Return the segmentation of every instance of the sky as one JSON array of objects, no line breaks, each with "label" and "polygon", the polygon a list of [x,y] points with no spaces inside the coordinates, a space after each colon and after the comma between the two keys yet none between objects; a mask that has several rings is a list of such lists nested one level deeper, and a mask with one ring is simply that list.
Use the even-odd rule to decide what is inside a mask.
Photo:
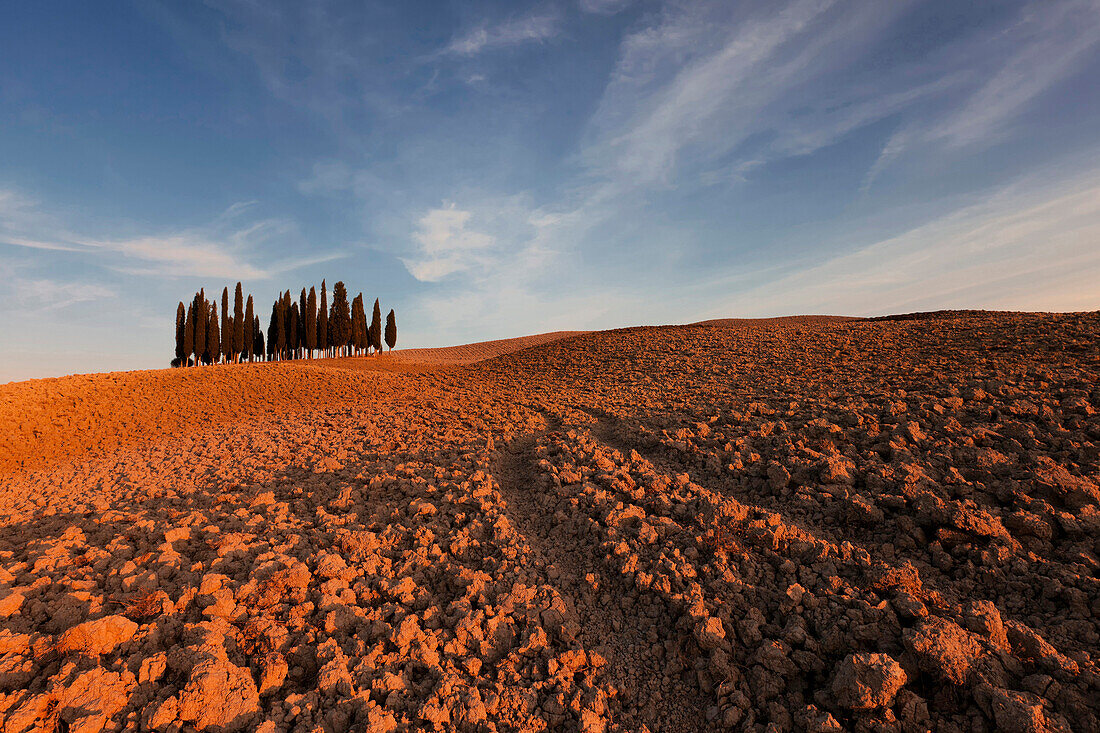
[{"label": "sky", "polygon": [[241,281],[264,321],[277,292],[338,280],[398,313],[399,347],[446,345],[550,331],[808,313],[867,315],[951,308],[1082,311],[1100,306],[1100,0],[1026,2],[569,0],[537,2],[141,1],[106,3],[8,3],[0,13],[0,283],[0,382],[83,372],[164,367],[172,359],[176,302]]}]

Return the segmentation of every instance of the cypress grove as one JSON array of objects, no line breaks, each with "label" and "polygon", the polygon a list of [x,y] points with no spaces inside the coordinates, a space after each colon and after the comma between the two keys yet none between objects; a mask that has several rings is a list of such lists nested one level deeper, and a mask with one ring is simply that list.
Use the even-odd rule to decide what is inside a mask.
[{"label": "cypress grove", "polygon": [[[380,301],[375,299],[372,317],[368,324],[365,309],[365,297],[361,291],[349,304],[348,291],[343,281],[335,282],[330,306],[326,279],[322,281],[318,300],[316,286],[302,287],[296,300],[289,289],[280,292],[273,304],[266,335],[256,312],[253,295],[244,293],[242,282],[236,282],[231,312],[228,285],[222,289],[220,314],[217,303],[206,300],[204,288],[197,291],[190,303],[178,302],[174,324],[174,356],[172,366],[232,363],[310,358],[369,355],[383,351]],[[396,320],[392,308],[385,323],[385,342],[392,350],[396,342]]]}]

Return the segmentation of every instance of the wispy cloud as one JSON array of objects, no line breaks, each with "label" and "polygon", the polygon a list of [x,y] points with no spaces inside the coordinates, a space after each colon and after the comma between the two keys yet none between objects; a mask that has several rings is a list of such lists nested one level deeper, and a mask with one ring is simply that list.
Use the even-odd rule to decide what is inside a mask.
[{"label": "wispy cloud", "polygon": [[606,15],[613,15],[623,10],[633,4],[633,0],[580,0],[579,5],[582,11],[595,14]]},{"label": "wispy cloud", "polygon": [[440,208],[434,209],[421,216],[413,239],[419,244],[417,256],[402,259],[411,274],[420,281],[437,281],[455,273],[469,269],[482,257],[481,253],[496,242],[493,236],[466,228],[473,213],[458,209],[453,204]]},{"label": "wispy cloud", "polygon": [[929,132],[929,137],[945,139],[954,146],[973,143],[999,132],[1004,124],[1018,115],[1034,100],[1067,75],[1077,69],[1082,58],[1100,44],[1100,4],[1093,0],[1084,0],[1079,2],[1065,2],[1026,8],[1018,20],[1008,32],[1014,50],[995,73],[982,84],[958,110],[952,112]]},{"label": "wispy cloud", "polygon": [[111,267],[127,274],[164,277],[178,277],[182,276],[256,280],[272,276],[266,268],[255,266],[246,261],[225,241],[216,241],[197,231],[189,231],[178,234],[111,240],[76,240],[80,244],[92,250],[122,255],[122,262]]},{"label": "wispy cloud", "polygon": [[801,0],[777,13],[740,23],[713,50],[696,55],[694,60],[678,68],[668,82],[655,87],[648,82],[656,66],[692,37],[704,42],[710,34],[697,15],[671,18],[661,27],[649,29],[624,43],[625,52],[595,124],[610,126],[586,152],[587,158],[602,165],[613,164],[615,172],[641,185],[668,179],[680,151],[694,142],[715,142],[716,126],[725,129],[724,146],[734,145],[744,132],[729,124],[748,101],[741,91],[761,78],[775,74],[761,66],[773,58],[787,43],[801,34],[833,4],[830,0]]},{"label": "wispy cloud", "polygon": [[[970,308],[1060,310],[1094,310],[1100,306],[1100,247],[1100,168],[1094,168],[1079,176],[1027,179],[989,193],[984,199],[904,233],[810,265],[791,264],[786,273],[753,274],[760,284],[701,313],[703,318],[734,314],[755,316],[795,313],[823,313],[863,315],[945,308]],[[709,294],[729,288],[721,278],[702,288]]]},{"label": "wispy cloud", "polygon": [[944,147],[948,155],[956,155],[961,147],[984,147],[1004,140],[1012,123],[1034,106],[1041,97],[1082,67],[1083,62],[1100,47],[1100,4],[1095,0],[1069,0],[1065,2],[1024,7],[1009,25],[966,39],[966,43],[950,47],[931,63],[932,69],[952,66],[969,74],[963,96],[946,105],[935,105],[902,125],[887,141],[866,176],[863,186],[865,191],[887,167],[909,150],[928,150],[930,146]]},{"label": "wispy cloud", "polygon": [[[104,226],[84,223],[71,211],[62,214],[11,188],[0,190],[0,282],[0,312],[20,316],[8,320],[0,362],[0,379],[58,374],[76,370],[162,366],[170,347],[171,320],[176,297],[183,295],[178,278],[207,278],[227,281],[262,282],[299,269],[348,256],[345,251],[303,251],[301,234],[287,219],[258,217],[260,205],[250,200],[233,204],[201,226],[142,234],[103,236],[94,231]],[[135,352],[123,358],[113,346],[109,356],[95,352],[103,343],[116,341]],[[115,222],[114,227],[128,232],[138,228],[133,222]]]},{"label": "wispy cloud", "polygon": [[37,277],[25,273],[26,269],[0,260],[0,276],[7,285],[0,294],[0,305],[7,314],[46,314],[63,310],[72,306],[116,297],[117,293],[113,289],[98,283],[84,282],[65,282],[55,278]]},{"label": "wispy cloud", "polygon": [[592,176],[615,182],[616,189],[683,184],[685,179],[720,167],[733,171],[748,161],[767,161],[812,153],[880,120],[897,117],[899,127],[866,177],[865,187],[903,152],[919,145],[953,148],[1002,140],[1011,122],[1031,110],[1042,96],[1083,66],[1100,44],[1100,4],[1093,0],[1027,6],[1008,21],[969,32],[919,58],[874,65],[868,73],[867,60],[881,53],[881,46],[903,30],[900,23],[914,2],[889,3],[870,12],[866,6],[825,0],[797,0],[781,5],[769,4],[754,12],[749,4],[673,3],[624,38],[615,71],[590,125],[581,158]]},{"label": "wispy cloud", "polygon": [[505,281],[516,287],[525,286],[554,253],[546,238],[548,233],[557,234],[561,221],[559,217],[532,206],[527,198],[522,196],[487,198],[470,194],[471,203],[463,208],[451,201],[417,216],[410,238],[414,242],[413,252],[401,258],[410,274],[422,282],[432,282],[461,280],[462,286],[477,292],[489,287],[498,287]]},{"label": "wispy cloud", "polygon": [[309,176],[298,183],[298,189],[303,193],[309,195],[331,193],[348,189],[352,186],[356,174],[348,164],[342,161],[324,161],[315,163]]},{"label": "wispy cloud", "polygon": [[253,201],[233,204],[209,225],[174,232],[125,237],[98,237],[74,232],[73,227],[16,192],[0,190],[0,245],[35,250],[81,253],[98,258],[102,267],[124,273],[165,278],[192,277],[211,277],[235,279],[265,279],[301,266],[327,261],[344,256],[342,252],[323,253],[301,260],[291,260],[261,265],[264,246],[275,238],[292,234],[295,228],[288,221],[279,219],[242,220],[241,215],[253,207]]},{"label": "wispy cloud", "polygon": [[[852,14],[826,18],[834,4],[828,0],[800,0],[779,14],[748,15],[731,24],[725,4],[678,6],[667,9],[656,24],[639,28],[624,39],[618,63],[590,126],[581,156],[582,174],[564,186],[562,197],[540,206],[506,197],[487,197],[470,206],[439,208],[417,214],[411,236],[416,251],[402,259],[410,273],[421,282],[448,284],[447,291],[422,297],[442,310],[431,316],[426,308],[422,317],[437,321],[445,315],[459,322],[489,317],[488,305],[502,308],[498,322],[527,315],[524,302],[534,311],[556,301],[576,300],[579,310],[613,320],[626,323],[654,305],[631,294],[640,284],[613,285],[640,261],[657,262],[650,232],[636,230],[629,218],[646,215],[633,195],[675,180],[686,185],[676,169],[686,155],[696,170],[697,185],[714,185],[742,178],[766,162],[761,157],[729,161],[727,172],[714,167],[720,156],[760,129],[761,121],[786,128],[774,147],[789,155],[825,144],[845,131],[911,103],[930,92],[924,88],[874,101],[875,90],[863,90],[863,97],[830,105],[820,99],[820,113],[792,122],[769,106],[811,80],[826,63],[821,56],[833,41],[871,42],[876,27],[889,22],[890,12],[877,15],[872,21]],[[616,275],[598,268],[586,274],[583,252],[599,239],[600,247],[588,250],[589,259],[620,245],[629,232],[644,237],[628,248],[635,256]],[[316,171],[308,187],[349,186],[347,170],[327,167]],[[580,299],[565,298],[561,287],[565,281],[573,290],[593,292]],[[681,237],[679,252],[691,246]],[[499,300],[504,293],[515,308]]]},{"label": "wispy cloud", "polygon": [[[467,192],[462,203],[447,204],[419,214],[412,221],[410,238],[415,244],[415,251],[403,260],[409,272],[427,286],[405,306],[406,320],[417,325],[410,336],[428,339],[428,343],[456,343],[487,338],[514,336],[533,331],[584,328],[637,305],[637,298],[609,281],[596,288],[582,287],[568,274],[572,271],[570,234],[578,231],[570,213],[555,213],[532,205],[525,196],[498,198]],[[574,287],[565,288],[556,278],[565,275]]]},{"label": "wispy cloud", "polygon": [[454,38],[442,53],[463,56],[472,56],[493,49],[511,47],[527,43],[548,41],[560,34],[560,17],[552,14],[535,14],[512,19],[491,25],[482,25]]}]

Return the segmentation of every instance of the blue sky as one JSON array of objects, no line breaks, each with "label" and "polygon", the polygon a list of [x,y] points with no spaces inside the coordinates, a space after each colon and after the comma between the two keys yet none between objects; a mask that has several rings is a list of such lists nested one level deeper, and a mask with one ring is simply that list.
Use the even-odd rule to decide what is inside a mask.
[{"label": "blue sky", "polygon": [[869,314],[958,307],[1034,310],[1096,310],[1100,300],[1100,2],[666,2],[638,0],[562,0],[555,2],[207,2],[13,3],[0,10],[0,278],[0,381],[98,370],[161,367],[171,358],[174,305],[201,287],[213,292],[241,279],[265,316],[276,291],[337,279],[397,310],[401,346],[442,345],[547,331],[799,313]]}]

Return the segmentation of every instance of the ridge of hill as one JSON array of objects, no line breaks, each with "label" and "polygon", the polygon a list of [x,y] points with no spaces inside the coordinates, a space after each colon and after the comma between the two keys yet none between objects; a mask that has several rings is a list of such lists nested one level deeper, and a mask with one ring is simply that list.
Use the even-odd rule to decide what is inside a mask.
[{"label": "ridge of hill", "polygon": [[548,343],[588,333],[588,331],[557,331],[520,337],[492,340],[448,347],[420,348],[404,349],[386,353],[390,357],[404,362],[420,364],[466,365]]},{"label": "ridge of hill", "polygon": [[785,316],[754,318],[724,318],[712,319],[686,324],[693,326],[739,326],[792,325],[834,323],[841,323],[860,319],[856,317],[827,315],[797,315],[795,316]]}]

